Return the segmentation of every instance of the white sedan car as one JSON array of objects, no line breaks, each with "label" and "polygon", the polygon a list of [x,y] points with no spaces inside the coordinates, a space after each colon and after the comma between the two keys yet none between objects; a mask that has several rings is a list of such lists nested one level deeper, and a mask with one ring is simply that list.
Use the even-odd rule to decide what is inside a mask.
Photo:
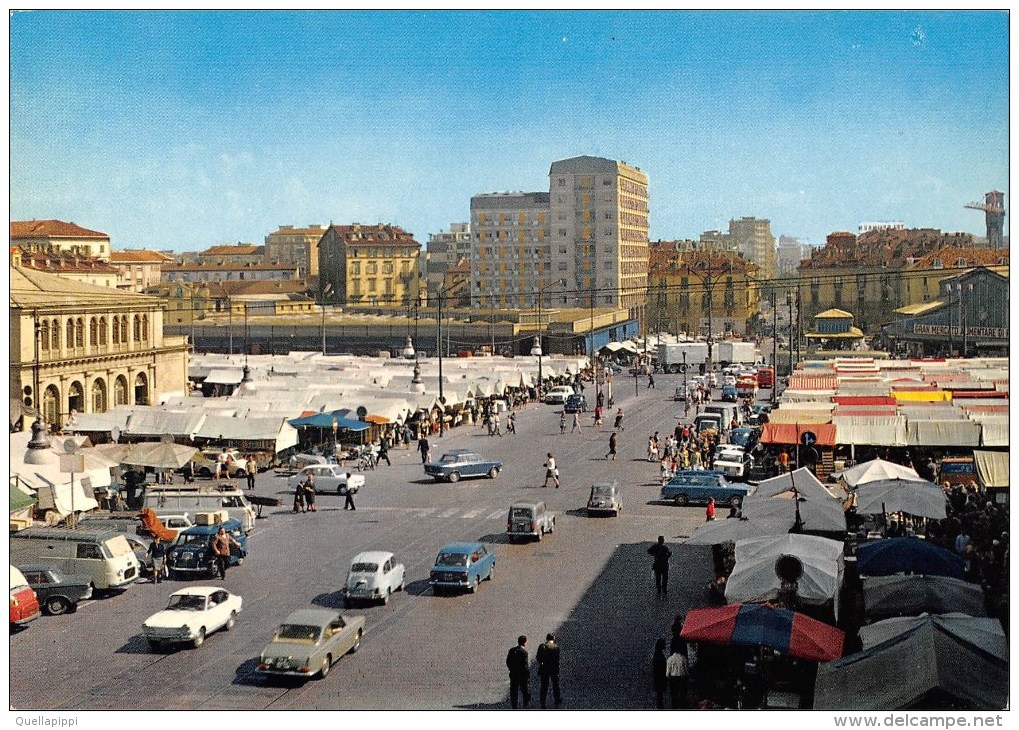
[{"label": "white sedan car", "polygon": [[355,600],[376,601],[387,604],[391,593],[405,589],[405,566],[397,561],[393,553],[381,551],[367,551],[358,554],[353,559],[345,582],[341,592],[344,597],[345,606],[349,607]]},{"label": "white sedan car", "polygon": [[288,479],[288,484],[291,489],[296,489],[297,485],[304,481],[310,473],[313,477],[313,482],[316,492],[335,492],[340,495],[345,495],[349,492],[355,494],[365,483],[365,478],[363,474],[353,473],[336,464],[315,464],[304,467]]},{"label": "white sedan car", "polygon": [[194,586],[171,594],[167,608],[149,617],[143,624],[143,631],[151,647],[158,650],[162,645],[189,643],[196,648],[203,644],[207,635],[221,628],[228,630],[234,626],[237,615],[242,609],[242,598],[222,588],[209,586]]}]

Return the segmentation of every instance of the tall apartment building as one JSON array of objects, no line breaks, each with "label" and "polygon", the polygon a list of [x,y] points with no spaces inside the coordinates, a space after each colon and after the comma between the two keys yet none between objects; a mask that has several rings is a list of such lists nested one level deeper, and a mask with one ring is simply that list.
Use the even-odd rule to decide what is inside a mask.
[{"label": "tall apartment building", "polygon": [[363,225],[356,223],[350,225],[329,225],[319,244],[319,301],[334,304],[406,305],[419,300],[420,245],[411,234],[399,227],[388,224]]},{"label": "tall apartment building", "polygon": [[797,238],[790,236],[780,236],[777,249],[776,267],[778,275],[789,274],[795,274],[802,260],[810,257],[813,248],[810,244],[801,243]]},{"label": "tall apartment building", "polygon": [[508,192],[476,195],[471,198],[471,250],[470,254],[471,288],[483,306],[524,309],[537,305],[536,292],[551,283],[549,231],[549,195],[545,193]]},{"label": "tall apartment building", "polygon": [[566,296],[572,306],[626,307],[634,311],[646,303],[648,255],[648,176],[638,168],[603,158],[580,156],[552,163],[549,174],[549,193],[497,193],[474,196],[471,201],[472,253],[470,257],[473,295],[493,298],[495,305],[525,308],[536,305],[538,291],[546,307]]},{"label": "tall apartment building", "polygon": [[430,292],[437,292],[443,288],[443,280],[447,273],[456,267],[463,260],[470,261],[471,253],[471,228],[470,223],[452,223],[449,230],[430,235],[427,246],[425,270],[426,286]]},{"label": "tall apartment building", "polygon": [[736,251],[742,254],[744,258],[757,264],[760,269],[761,275],[768,279],[775,276],[777,268],[775,239],[771,232],[769,220],[752,217],[744,217],[737,219],[731,219],[729,225],[729,234],[735,244]]},{"label": "tall apartment building", "polygon": [[282,225],[275,231],[265,236],[265,255],[268,260],[296,264],[300,267],[300,275],[304,277],[317,277],[319,269],[318,245],[326,230],[326,225],[312,224],[306,227],[297,227],[290,225]]}]

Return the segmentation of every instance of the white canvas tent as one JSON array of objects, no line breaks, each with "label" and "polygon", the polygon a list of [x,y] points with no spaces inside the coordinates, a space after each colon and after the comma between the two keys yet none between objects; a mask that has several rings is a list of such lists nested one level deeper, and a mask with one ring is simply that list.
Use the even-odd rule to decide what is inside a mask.
[{"label": "white canvas tent", "polygon": [[871,481],[885,479],[909,479],[920,480],[919,474],[912,468],[878,458],[876,458],[856,465],[842,472],[841,477],[851,489]]}]

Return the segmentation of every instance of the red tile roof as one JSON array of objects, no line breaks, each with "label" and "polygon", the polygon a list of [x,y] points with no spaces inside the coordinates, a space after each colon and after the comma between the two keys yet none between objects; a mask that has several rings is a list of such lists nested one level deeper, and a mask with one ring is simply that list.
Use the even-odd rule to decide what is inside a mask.
[{"label": "red tile roof", "polygon": [[213,246],[200,253],[201,256],[216,256],[239,255],[255,255],[263,253],[265,247],[251,244],[238,244],[236,245],[219,245]]},{"label": "red tile roof", "polygon": [[157,251],[132,249],[128,250],[111,251],[111,262],[115,264],[122,263],[165,263],[174,261],[173,257],[164,254]]},{"label": "red tile roof", "polygon": [[109,263],[98,259],[78,256],[63,252],[45,252],[23,251],[21,259],[23,268],[54,273],[76,273],[119,274],[119,270]]},{"label": "red tile roof", "polygon": [[109,239],[108,234],[87,229],[70,222],[55,220],[34,220],[30,221],[10,221],[10,239],[19,239],[49,237],[94,238]]}]

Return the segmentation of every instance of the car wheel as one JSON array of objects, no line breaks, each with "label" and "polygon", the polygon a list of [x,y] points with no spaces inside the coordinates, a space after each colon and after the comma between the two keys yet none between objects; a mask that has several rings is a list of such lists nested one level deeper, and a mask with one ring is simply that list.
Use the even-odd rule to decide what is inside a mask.
[{"label": "car wheel", "polygon": [[480,577],[476,577],[471,585],[470,590],[471,593],[476,593],[480,585]]},{"label": "car wheel", "polygon": [[52,615],[61,615],[67,612],[71,607],[70,601],[62,596],[53,596],[55,597],[48,598],[45,605],[48,612]]},{"label": "car wheel", "polygon": [[201,467],[198,473],[200,476],[208,478],[212,477],[212,472],[209,468],[205,467]]},{"label": "car wheel", "polygon": [[225,625],[225,630],[231,630],[235,626],[236,622],[236,611],[232,611]]},{"label": "car wheel", "polygon": [[245,478],[246,476],[246,470],[242,469],[238,469],[238,470],[234,472],[234,477],[237,478]]},{"label": "car wheel", "polygon": [[458,472],[451,472],[448,476],[448,481],[453,484],[459,480],[460,476]]},{"label": "car wheel", "polygon": [[391,594],[391,588],[387,587],[386,592],[382,597],[381,601],[383,605],[387,605],[389,601]]},{"label": "car wheel", "polygon": [[675,504],[678,506],[684,506],[689,504],[689,499],[688,495],[684,494],[678,494],[675,498]]},{"label": "car wheel", "polygon": [[329,673],[331,666],[332,659],[331,655],[327,655],[323,660],[323,662],[320,668],[315,677],[320,680],[325,678]]},{"label": "car wheel", "polygon": [[549,529],[549,533],[554,533],[555,527],[555,519],[554,517],[551,521]]},{"label": "car wheel", "polygon": [[543,534],[545,530],[544,531],[544,526],[540,526],[537,531],[536,534],[536,538],[539,543],[542,539]]},{"label": "car wheel", "polygon": [[356,653],[360,646],[362,635],[362,630],[359,629],[353,645],[349,651],[350,654]]},{"label": "car wheel", "polygon": [[405,578],[401,578],[401,581],[397,588],[397,591],[404,591],[405,587]]},{"label": "car wheel", "polygon": [[741,503],[741,498],[733,496],[729,501],[730,506],[735,508],[739,508]]},{"label": "car wheel", "polygon": [[499,473],[499,469],[494,467],[488,473],[489,478],[493,479],[497,478],[497,477]]},{"label": "car wheel", "polygon": [[487,579],[490,581],[494,578],[495,565],[494,562],[490,569]]},{"label": "car wheel", "polygon": [[193,647],[196,648],[200,647],[204,643],[206,636],[206,631],[204,627],[199,629],[199,630],[197,635],[192,642]]}]

